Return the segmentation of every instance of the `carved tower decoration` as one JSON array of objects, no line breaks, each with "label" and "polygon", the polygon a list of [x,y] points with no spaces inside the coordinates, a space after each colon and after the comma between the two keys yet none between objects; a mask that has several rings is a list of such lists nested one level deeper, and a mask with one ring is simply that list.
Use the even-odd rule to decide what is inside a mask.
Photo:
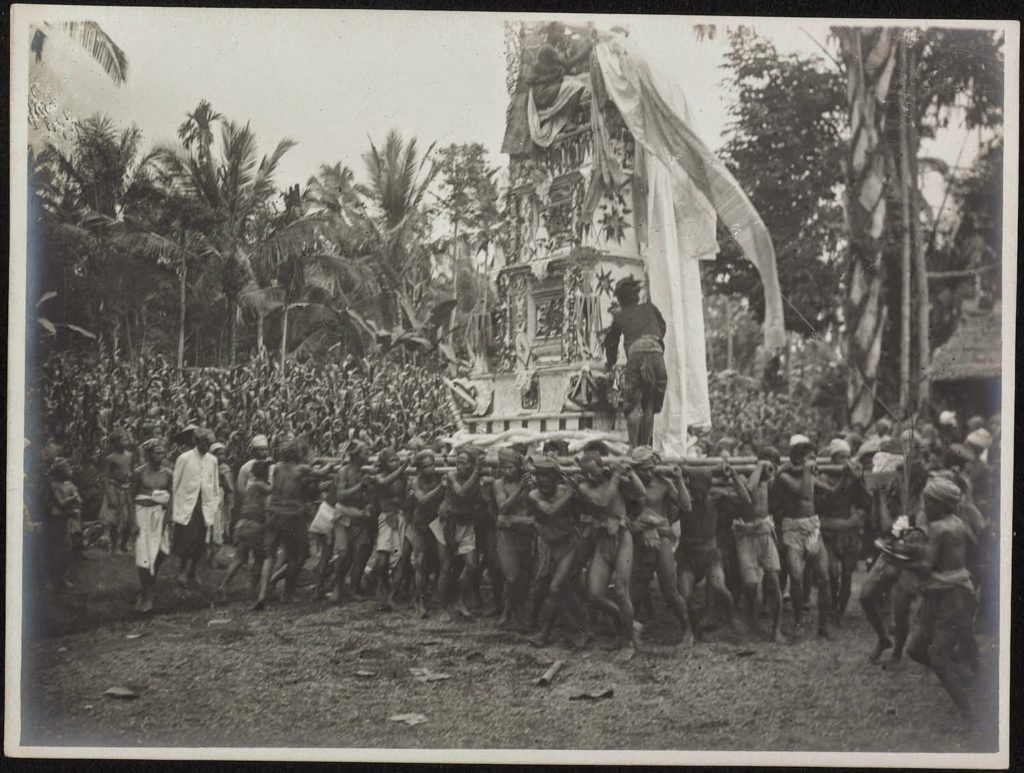
[{"label": "carved tower decoration", "polygon": [[478,432],[497,432],[520,427],[539,429],[615,429],[614,383],[603,371],[602,333],[610,323],[614,283],[628,274],[647,284],[642,251],[646,205],[643,169],[632,136],[602,86],[600,71],[590,56],[590,30],[545,23],[509,23],[505,30],[510,99],[503,150],[509,157],[509,207],[512,233],[504,266],[495,272],[497,303],[493,318],[490,372],[477,378],[494,383],[490,413],[467,416],[467,426]]}]

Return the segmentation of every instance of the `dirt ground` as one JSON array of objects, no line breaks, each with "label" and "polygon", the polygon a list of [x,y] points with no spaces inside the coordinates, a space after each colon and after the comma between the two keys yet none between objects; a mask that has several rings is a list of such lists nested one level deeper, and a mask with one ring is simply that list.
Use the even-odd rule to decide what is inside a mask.
[{"label": "dirt ground", "polygon": [[[135,572],[131,556],[89,559],[79,567],[74,590],[25,599],[43,614],[28,620],[22,673],[23,743],[30,745],[501,748],[940,752],[992,751],[997,737],[994,717],[973,731],[966,728],[934,676],[914,663],[894,672],[866,663],[874,639],[856,604],[829,642],[809,636],[781,646],[749,637],[730,642],[714,631],[688,652],[675,647],[678,631],[655,591],[655,618],[644,631],[645,647],[632,663],[618,663],[601,636],[587,651],[532,647],[521,635],[499,631],[489,619],[450,624],[419,619],[405,609],[382,615],[371,601],[343,603],[303,601],[257,613],[248,611],[246,581],[240,577],[227,603],[215,603],[207,590],[184,591],[174,586],[175,560],[162,571],[155,615],[143,621],[134,616]],[[982,638],[983,668],[973,691],[975,705],[996,708],[997,658],[995,640]],[[551,686],[537,687],[534,682],[556,658],[566,662]],[[113,686],[129,687],[139,696],[132,701],[107,697],[102,693]],[[414,726],[388,720],[392,715],[420,712],[427,722]],[[425,667],[451,678],[420,682],[409,669]],[[611,688],[613,696],[598,700],[572,700],[575,695]],[[212,589],[222,572],[204,568],[199,578]]]}]

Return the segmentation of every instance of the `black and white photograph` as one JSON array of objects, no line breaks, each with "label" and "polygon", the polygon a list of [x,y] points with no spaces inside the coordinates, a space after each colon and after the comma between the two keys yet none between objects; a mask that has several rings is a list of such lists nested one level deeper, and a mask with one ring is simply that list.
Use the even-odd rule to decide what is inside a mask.
[{"label": "black and white photograph", "polygon": [[1017,240],[1020,30],[1018,21],[571,13],[14,5],[10,19],[10,201],[7,460],[5,754],[16,757],[71,758],[995,768],[1009,765],[1010,595]]}]

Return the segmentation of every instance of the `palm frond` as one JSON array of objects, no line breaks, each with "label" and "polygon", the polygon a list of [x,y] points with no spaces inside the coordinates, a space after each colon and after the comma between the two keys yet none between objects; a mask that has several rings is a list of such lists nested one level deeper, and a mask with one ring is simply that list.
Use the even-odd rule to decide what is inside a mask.
[{"label": "palm frond", "polygon": [[308,216],[297,220],[279,229],[256,245],[250,255],[253,265],[272,269],[283,262],[304,252],[312,250],[317,243],[321,230],[326,224],[325,218],[318,216]]},{"label": "palm frond", "polygon": [[259,316],[264,317],[272,313],[284,305],[285,295],[284,289],[279,286],[261,287],[253,283],[242,291],[239,295],[239,301],[242,306],[256,312]]},{"label": "palm frond", "polygon": [[[47,23],[47,27],[55,27],[84,48],[99,64],[117,86],[123,85],[127,77],[128,62],[125,54],[102,29],[98,23],[90,21],[68,21],[51,24]],[[41,46],[37,55],[41,55]]]}]

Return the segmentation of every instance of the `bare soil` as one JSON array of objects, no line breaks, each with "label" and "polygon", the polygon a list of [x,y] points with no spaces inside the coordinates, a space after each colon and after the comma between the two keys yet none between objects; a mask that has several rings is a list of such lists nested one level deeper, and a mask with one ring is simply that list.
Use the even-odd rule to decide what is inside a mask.
[{"label": "bare soil", "polygon": [[[655,619],[644,631],[645,646],[631,663],[619,663],[602,636],[584,652],[557,646],[541,649],[481,618],[454,624],[419,619],[408,609],[380,614],[373,602],[274,604],[261,614],[248,609],[246,579],[238,577],[227,603],[214,603],[212,591],[222,572],[204,567],[199,576],[205,589],[185,591],[174,586],[175,559],[162,569],[155,614],[143,620],[132,612],[137,579],[130,555],[84,561],[71,591],[30,594],[25,606],[39,613],[27,621],[22,674],[23,742],[28,745],[487,748],[945,752],[993,751],[996,745],[997,650],[993,640],[982,637],[983,668],[973,690],[975,705],[992,707],[977,730],[968,730],[934,676],[913,662],[896,672],[866,662],[874,638],[856,603],[830,641],[805,636],[788,645],[771,644],[752,636],[732,641],[713,631],[689,651],[677,647],[678,630],[656,593]],[[541,688],[533,683],[556,658],[566,662],[551,686]],[[388,718],[405,713],[423,713],[428,721],[413,728]],[[409,670],[422,666],[451,678],[422,683]],[[139,694],[134,701],[105,697],[105,689],[124,686]],[[612,697],[590,701],[570,698],[609,687]]]}]

